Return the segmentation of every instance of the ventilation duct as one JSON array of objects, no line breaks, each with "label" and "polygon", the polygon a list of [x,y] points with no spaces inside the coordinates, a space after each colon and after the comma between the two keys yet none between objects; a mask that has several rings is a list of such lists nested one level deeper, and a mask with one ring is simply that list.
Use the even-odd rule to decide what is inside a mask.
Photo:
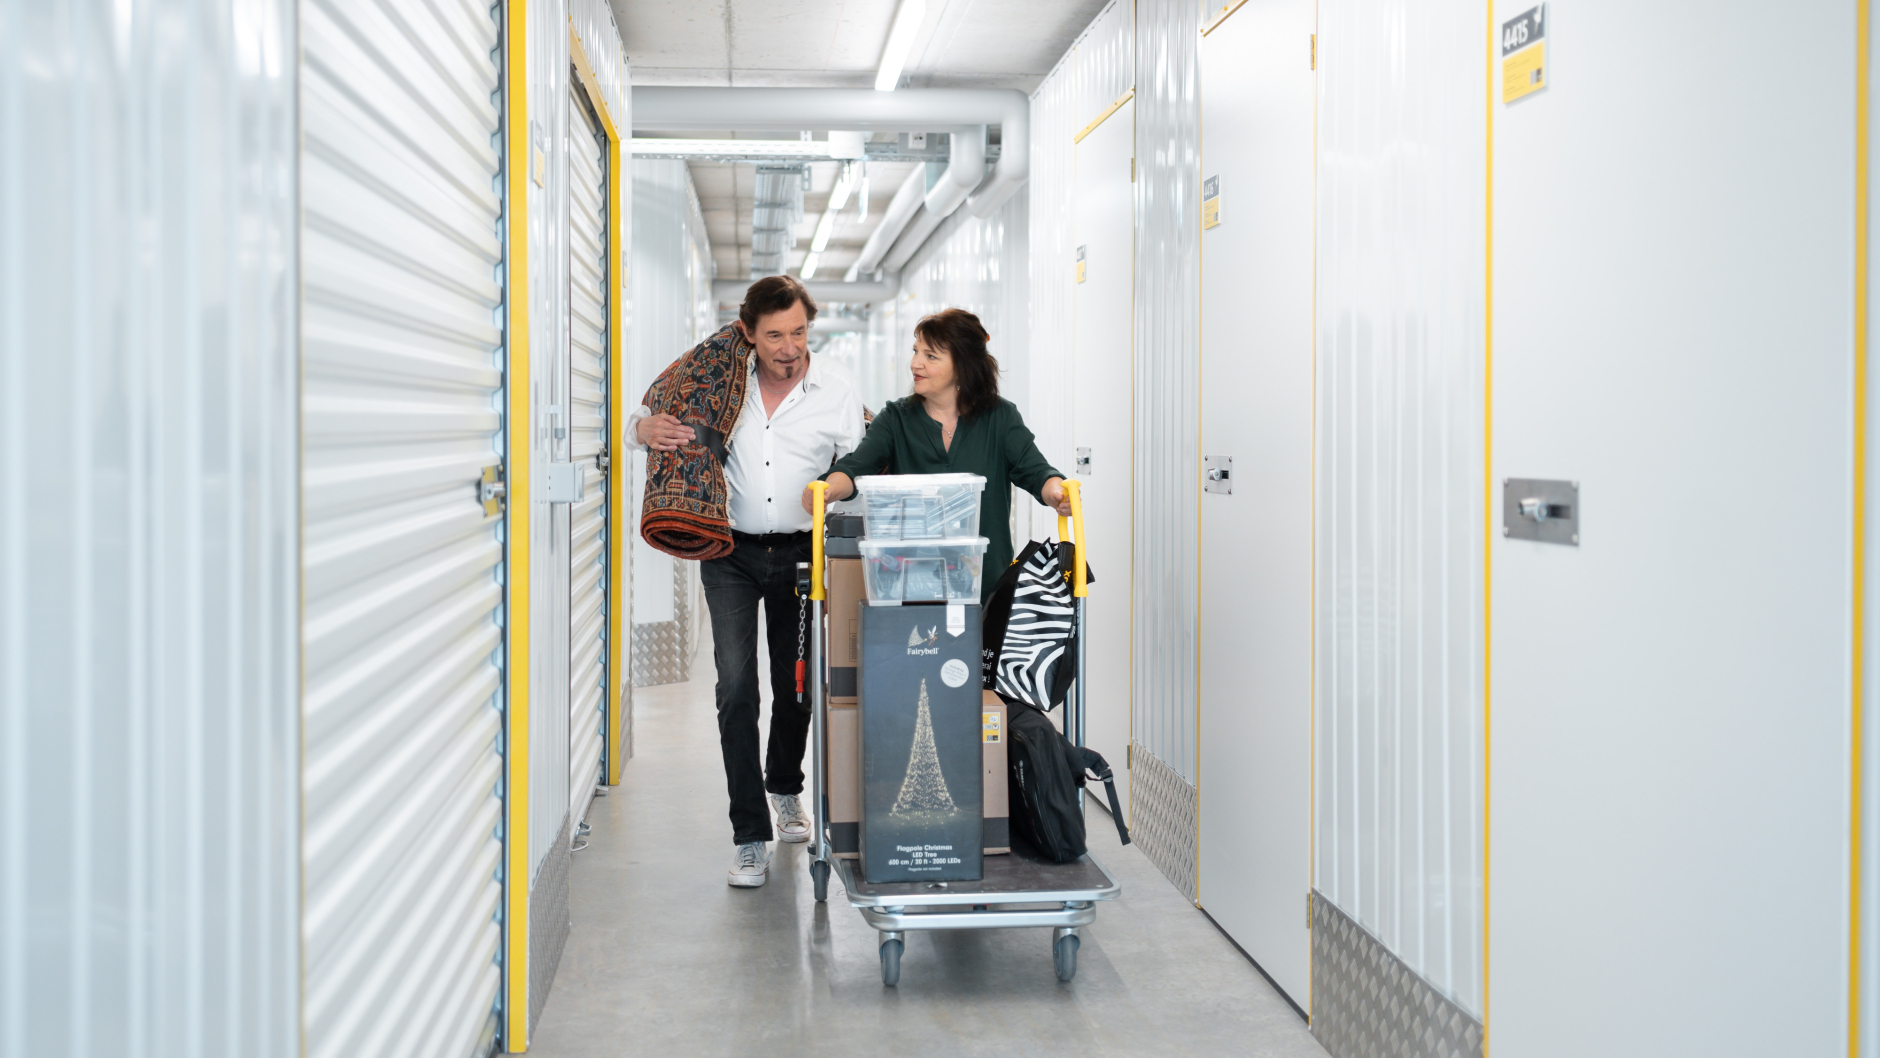
[{"label": "ventilation duct", "polygon": [[1017,90],[967,89],[931,89],[884,92],[862,89],[661,87],[634,88],[634,129],[652,131],[700,131],[719,130],[796,132],[803,129],[826,128],[871,131],[925,131],[971,125],[999,125],[1003,153],[984,187],[965,202],[973,216],[988,217],[1027,180],[1029,157],[1029,99]]},{"label": "ventilation duct", "polygon": [[784,272],[787,253],[797,245],[794,226],[803,219],[804,184],[808,170],[795,166],[759,166],[756,171],[751,240],[751,279]]}]

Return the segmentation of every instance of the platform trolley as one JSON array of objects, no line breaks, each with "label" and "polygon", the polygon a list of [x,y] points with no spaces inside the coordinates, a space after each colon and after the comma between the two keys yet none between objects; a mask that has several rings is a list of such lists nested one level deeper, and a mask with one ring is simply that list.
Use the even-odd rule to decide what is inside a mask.
[{"label": "platform trolley", "polygon": [[[1069,982],[1075,977],[1080,928],[1094,922],[1097,902],[1116,899],[1122,890],[1112,875],[1089,853],[1068,864],[1055,864],[1034,853],[1014,833],[1011,853],[987,856],[981,881],[868,883],[861,878],[860,860],[836,857],[831,837],[827,766],[824,753],[827,704],[827,646],[824,482],[813,483],[813,561],[799,570],[799,592],[809,595],[806,690],[810,696],[812,764],[810,771],[812,815],[809,868],[817,902],[826,902],[831,874],[838,873],[848,901],[879,934],[879,955],[883,985],[898,985],[905,934],[911,931],[1032,927],[1051,929],[1053,961],[1058,980]],[[1073,511],[1070,518],[1059,517],[1059,541],[1071,541],[1068,555],[1078,646],[1074,684],[1065,701],[1065,734],[1079,747],[1085,743],[1085,708],[1087,571],[1079,483],[1063,482]]]}]

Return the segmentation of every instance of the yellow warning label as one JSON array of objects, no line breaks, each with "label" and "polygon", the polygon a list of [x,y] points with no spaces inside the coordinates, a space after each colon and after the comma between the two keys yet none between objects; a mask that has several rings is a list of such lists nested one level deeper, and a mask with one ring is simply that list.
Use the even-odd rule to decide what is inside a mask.
[{"label": "yellow warning label", "polygon": [[1000,724],[1001,714],[997,712],[982,712],[982,741],[986,743],[998,743],[1002,741]]},{"label": "yellow warning label", "polygon": [[1219,198],[1204,200],[1202,211],[1202,225],[1204,229],[1210,229],[1219,225],[1220,219]]},{"label": "yellow warning label", "polygon": [[1086,276],[1086,246],[1080,246],[1076,248],[1075,263],[1075,283],[1084,283]]},{"label": "yellow warning label", "polygon": [[1545,87],[1543,59],[1545,44],[1542,40],[1503,59],[1503,102],[1509,103]]}]

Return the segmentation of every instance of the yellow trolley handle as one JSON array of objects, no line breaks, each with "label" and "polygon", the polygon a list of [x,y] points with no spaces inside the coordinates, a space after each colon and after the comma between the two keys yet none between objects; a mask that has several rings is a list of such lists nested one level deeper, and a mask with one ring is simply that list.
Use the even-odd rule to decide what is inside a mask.
[{"label": "yellow trolley handle", "polygon": [[824,534],[827,481],[814,481],[809,486],[813,493],[811,585],[810,600],[821,601],[826,598],[824,583]]},{"label": "yellow trolley handle", "polygon": [[1071,515],[1067,518],[1060,514],[1058,532],[1060,541],[1073,539],[1071,534],[1074,529],[1073,568],[1065,574],[1072,582],[1074,597],[1082,598],[1088,595],[1086,558],[1085,554],[1086,540],[1081,502],[1081,481],[1065,480],[1061,483],[1071,508]]}]

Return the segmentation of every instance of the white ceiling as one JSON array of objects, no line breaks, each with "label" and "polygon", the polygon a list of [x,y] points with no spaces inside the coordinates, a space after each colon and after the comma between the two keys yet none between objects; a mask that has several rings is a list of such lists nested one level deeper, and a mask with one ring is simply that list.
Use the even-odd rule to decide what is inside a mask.
[{"label": "white ceiling", "polygon": [[[891,0],[610,0],[623,36],[634,85],[870,88],[897,4]],[[906,86],[1034,89],[1104,5],[1106,0],[928,0],[926,14],[906,65]],[[720,277],[737,279],[748,275],[753,178],[752,166],[723,163],[691,163]],[[881,211],[914,163],[876,163],[870,167],[871,200],[868,221],[858,224],[853,201],[838,221],[816,277],[840,279],[879,220]],[[835,163],[816,164],[789,271],[797,273],[838,172]],[[699,135],[726,136],[731,130],[700,130]],[[774,138],[776,133],[755,133],[749,138]]]}]

